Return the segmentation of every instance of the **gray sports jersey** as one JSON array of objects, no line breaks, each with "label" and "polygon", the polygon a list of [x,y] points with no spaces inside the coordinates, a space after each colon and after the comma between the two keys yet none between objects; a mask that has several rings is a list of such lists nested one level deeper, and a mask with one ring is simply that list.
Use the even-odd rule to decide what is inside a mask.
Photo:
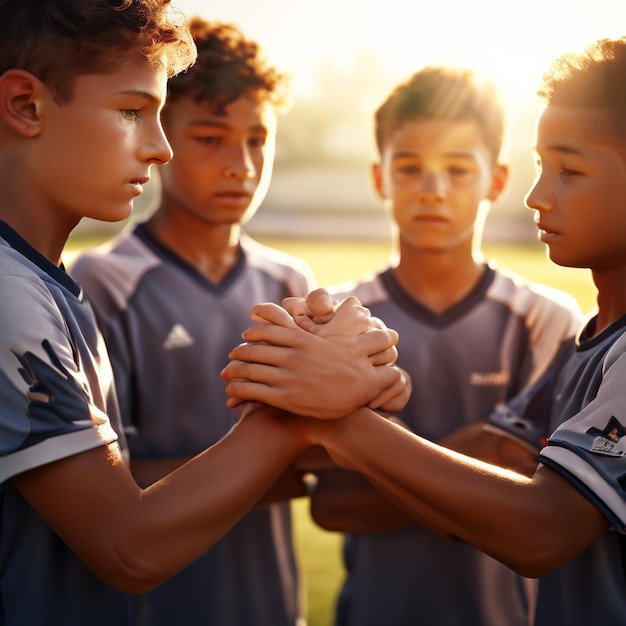
[{"label": "gray sports jersey", "polygon": [[[241,341],[241,332],[251,324],[249,313],[252,305],[264,301],[280,302],[285,296],[304,296],[313,285],[311,270],[303,263],[242,236],[240,258],[230,274],[216,286],[155,240],[141,224],[133,233],[120,236],[108,247],[79,257],[72,272],[86,292],[96,312],[111,355],[131,456],[152,457],[176,457],[196,454],[222,438],[234,424],[232,412],[225,407],[226,396],[219,372],[228,362],[228,352]],[[298,582],[292,542],[289,503],[254,509],[232,528],[207,554],[157,589],[135,599],[136,623],[154,626],[217,624],[228,626],[294,626],[299,615]]]},{"label": "gray sports jersey", "polygon": [[553,391],[552,426],[557,428],[541,453],[540,460],[561,474],[594,503],[612,524],[612,529],[601,534],[592,544],[557,571],[540,580],[536,626],[577,626],[623,624],[626,620],[626,492],[626,399],[626,315],[590,340],[584,332],[574,353],[566,363],[557,365],[556,385]]},{"label": "gray sports jersey", "polygon": [[[398,364],[410,374],[413,387],[411,399],[399,416],[414,432],[435,441],[464,426],[485,419],[496,404],[505,401],[540,377],[563,342],[574,334],[579,322],[578,308],[573,299],[553,290],[530,284],[519,277],[486,267],[481,281],[468,296],[442,314],[435,314],[405,294],[389,270],[349,290],[378,317],[400,333]],[[450,541],[440,538],[419,525],[392,532],[350,534],[345,539],[345,564],[348,576],[338,601],[337,624],[343,626],[411,626],[416,624],[478,626],[527,626],[527,611],[524,581],[501,564],[461,541]]]},{"label": "gray sports jersey", "polygon": [[[9,479],[22,472],[105,445],[116,445],[117,436],[111,425],[119,426],[111,369],[102,338],[97,331],[92,311],[80,296],[80,288],[67,274],[36,251],[5,223],[0,222],[0,517],[0,625],[48,626],[52,623],[67,626],[127,626],[129,614],[128,597],[106,585],[90,571],[23,498]],[[75,502],[76,515],[80,516],[81,502]],[[38,396],[30,397],[27,390],[34,388]]]}]

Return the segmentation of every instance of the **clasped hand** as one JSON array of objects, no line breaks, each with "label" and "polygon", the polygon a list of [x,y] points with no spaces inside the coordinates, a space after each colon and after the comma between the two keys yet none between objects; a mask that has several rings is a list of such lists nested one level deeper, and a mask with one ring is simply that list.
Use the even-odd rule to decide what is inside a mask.
[{"label": "clasped hand", "polygon": [[326,290],[319,289],[310,293],[306,299],[290,298],[283,301],[283,307],[269,303],[257,304],[250,313],[255,324],[242,333],[245,342],[233,349],[229,356],[231,361],[222,372],[222,378],[227,382],[228,406],[234,407],[245,401],[260,402],[300,415],[329,420],[342,418],[365,406],[386,411],[397,411],[405,405],[410,393],[407,377],[396,365],[398,334],[389,329],[353,296],[336,304]]}]

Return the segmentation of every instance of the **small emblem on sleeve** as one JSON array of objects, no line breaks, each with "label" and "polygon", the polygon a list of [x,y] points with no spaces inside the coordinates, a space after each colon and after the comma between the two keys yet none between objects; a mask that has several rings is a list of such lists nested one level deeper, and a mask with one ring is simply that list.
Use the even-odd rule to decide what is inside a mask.
[{"label": "small emblem on sleeve", "polygon": [[596,435],[593,439],[590,447],[590,451],[595,453],[617,457],[623,457],[626,453],[626,440],[624,437],[626,430],[617,419],[615,416],[611,416],[610,420],[602,431],[596,428],[592,428],[587,431],[589,435]]}]

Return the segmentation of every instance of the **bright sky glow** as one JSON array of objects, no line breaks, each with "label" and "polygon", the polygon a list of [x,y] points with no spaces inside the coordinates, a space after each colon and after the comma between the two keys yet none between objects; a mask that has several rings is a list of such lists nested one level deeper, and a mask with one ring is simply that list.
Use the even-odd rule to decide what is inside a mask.
[{"label": "bright sky glow", "polygon": [[566,51],[577,50],[598,38],[626,35],[626,2],[619,0],[521,0],[514,4],[501,0],[435,0],[409,3],[405,0],[384,0],[377,2],[357,0],[223,0],[174,0],[175,4],[189,16],[196,15],[237,24],[248,37],[255,39],[262,45],[272,63],[292,74],[295,93],[306,90],[320,60],[328,61],[349,68],[351,61],[359,51],[369,50],[388,68],[389,84],[381,86],[382,94],[425,64],[452,63],[476,68],[498,82],[506,101],[512,104],[519,99],[531,99],[541,74],[553,58]]}]

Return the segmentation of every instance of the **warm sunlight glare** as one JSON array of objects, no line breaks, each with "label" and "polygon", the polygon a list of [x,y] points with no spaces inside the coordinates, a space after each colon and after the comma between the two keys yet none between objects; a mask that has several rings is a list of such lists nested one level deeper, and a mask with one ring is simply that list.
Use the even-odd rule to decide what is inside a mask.
[{"label": "warm sunlight glare", "polygon": [[317,0],[314,4],[299,0],[231,0],[221,3],[198,0],[174,0],[188,16],[197,14],[206,18],[234,22],[249,36],[258,40],[273,63],[293,74],[295,91],[311,89],[317,66],[323,61],[349,70],[357,55],[367,51],[386,71],[389,83],[381,86],[381,94],[425,64],[448,63],[474,67],[498,82],[506,101],[514,106],[521,99],[530,100],[543,71],[554,57],[564,52],[578,49],[600,37],[626,35],[626,3],[621,0],[526,0],[515,4],[494,0],[407,3],[403,0],[387,0],[381,3],[366,3],[361,0]]}]

